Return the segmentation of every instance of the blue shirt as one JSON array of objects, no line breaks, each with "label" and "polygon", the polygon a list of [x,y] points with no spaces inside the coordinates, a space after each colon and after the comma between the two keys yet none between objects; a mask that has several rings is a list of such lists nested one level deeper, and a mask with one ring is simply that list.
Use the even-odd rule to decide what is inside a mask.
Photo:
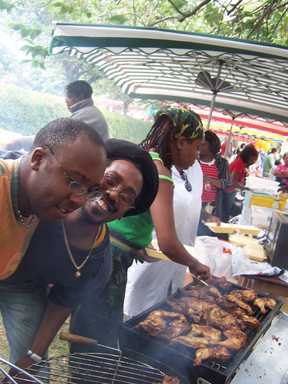
[{"label": "blue shirt", "polygon": [[[107,229],[103,241],[93,250],[89,259],[81,270],[81,277],[77,278],[75,275],[76,270],[71,261],[65,245],[62,227],[61,223],[40,223],[34,234],[27,251],[17,270],[14,274],[5,280],[0,281],[0,287],[5,289],[5,287],[22,290],[28,290],[46,287],[50,284],[54,284],[49,291],[48,298],[54,303],[68,307],[73,308],[80,302],[87,289],[99,294],[108,282],[112,271],[112,258],[110,248],[109,233]],[[89,250],[82,251],[71,246],[72,253],[77,265],[81,264],[87,255]]]}]

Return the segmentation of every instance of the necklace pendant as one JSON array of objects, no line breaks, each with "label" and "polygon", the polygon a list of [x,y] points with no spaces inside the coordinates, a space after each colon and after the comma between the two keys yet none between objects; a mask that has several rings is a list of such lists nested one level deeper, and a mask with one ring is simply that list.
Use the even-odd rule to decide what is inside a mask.
[{"label": "necklace pendant", "polygon": [[81,276],[81,273],[78,269],[75,273],[75,277],[78,278],[82,277]]}]

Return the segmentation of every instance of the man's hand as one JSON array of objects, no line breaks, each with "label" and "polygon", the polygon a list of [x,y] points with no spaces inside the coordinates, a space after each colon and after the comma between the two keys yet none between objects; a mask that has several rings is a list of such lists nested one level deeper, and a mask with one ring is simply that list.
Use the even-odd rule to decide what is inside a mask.
[{"label": "man's hand", "polygon": [[209,215],[208,213],[208,216],[207,216],[205,221],[208,222],[212,223],[216,223],[217,225],[221,225],[221,219],[220,221],[219,217],[216,216],[211,214]]},{"label": "man's hand", "polygon": [[202,212],[202,217],[204,221],[204,223],[205,225],[205,222],[210,223],[216,223],[217,225],[221,225],[221,220],[216,216],[209,213],[204,210]]},{"label": "man's hand", "polygon": [[[26,371],[31,374],[33,373],[29,372],[29,368],[35,363],[30,357],[26,355],[18,360],[15,364],[15,365],[24,370],[28,370]],[[26,376],[15,368],[11,368],[9,371],[9,375],[13,377],[14,379],[16,376],[16,381],[22,381],[28,384],[37,382],[33,380],[29,380],[28,376]],[[10,379],[3,379],[2,384],[10,383]]]},{"label": "man's hand", "polygon": [[206,182],[206,184],[209,183],[219,189],[222,187],[221,181],[218,179],[209,177],[204,175],[203,178],[204,185]]},{"label": "man's hand", "polygon": [[210,268],[201,263],[196,260],[194,260],[194,261],[189,267],[190,273],[201,279],[205,280],[209,279],[210,275]]}]

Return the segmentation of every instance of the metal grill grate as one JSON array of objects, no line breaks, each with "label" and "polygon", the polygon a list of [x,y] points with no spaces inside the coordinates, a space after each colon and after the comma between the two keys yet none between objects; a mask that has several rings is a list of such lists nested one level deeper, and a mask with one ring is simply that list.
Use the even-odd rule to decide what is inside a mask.
[{"label": "metal grill grate", "polygon": [[21,375],[21,382],[28,382],[32,384],[42,384],[42,382],[38,379],[29,373],[19,368],[13,364],[4,359],[0,357],[0,382],[2,383],[9,384],[11,383],[16,384],[20,382],[20,381],[15,378],[15,375],[13,378],[10,373],[10,369],[12,369],[20,375]]},{"label": "metal grill grate", "polygon": [[[162,383],[165,374],[159,370],[141,362],[134,360],[122,355],[120,351],[112,349],[106,352],[80,354],[79,353],[68,356],[49,359],[45,364],[41,363],[30,368],[30,371],[33,376],[44,383],[49,381],[49,384],[60,384],[65,383],[74,384],[98,384],[158,384]],[[24,379],[18,382],[24,383]]]}]

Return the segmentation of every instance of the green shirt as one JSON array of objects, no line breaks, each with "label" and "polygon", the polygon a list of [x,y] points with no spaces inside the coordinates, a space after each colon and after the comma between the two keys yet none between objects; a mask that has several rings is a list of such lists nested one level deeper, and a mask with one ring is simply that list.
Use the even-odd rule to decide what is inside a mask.
[{"label": "green shirt", "polygon": [[108,223],[109,229],[113,232],[118,233],[124,239],[128,241],[133,245],[138,248],[144,248],[150,244],[152,240],[153,223],[151,216],[150,211],[147,211],[138,215],[125,217],[119,220],[111,221],[113,222]]}]

